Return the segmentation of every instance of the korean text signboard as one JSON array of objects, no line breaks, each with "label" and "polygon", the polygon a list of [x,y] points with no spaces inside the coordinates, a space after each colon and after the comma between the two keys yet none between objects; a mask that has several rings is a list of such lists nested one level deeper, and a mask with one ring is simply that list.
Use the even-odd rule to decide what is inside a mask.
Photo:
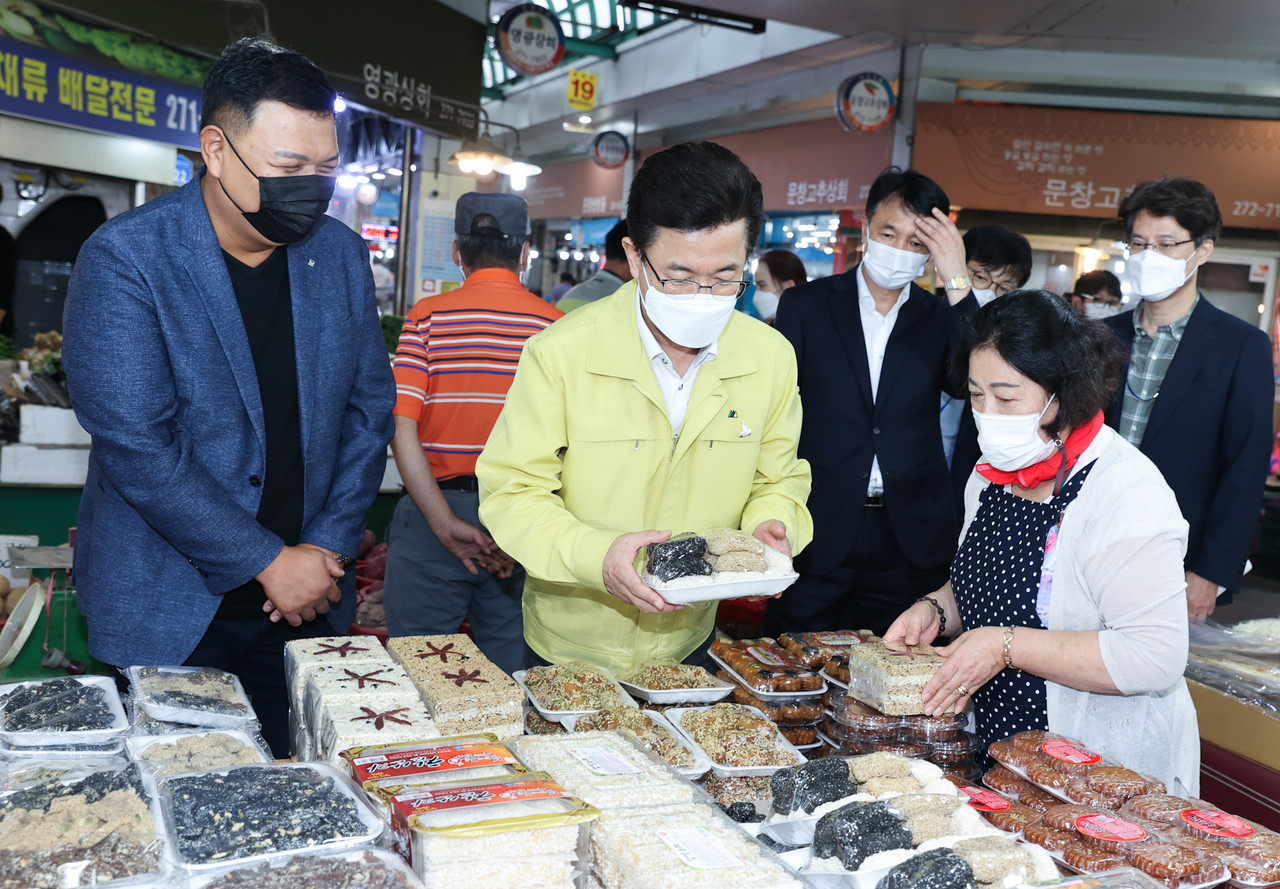
[{"label": "korean text signboard", "polygon": [[50,49],[4,37],[0,37],[0,112],[87,129],[152,140],[199,151],[200,89],[169,82],[105,64],[63,55]]},{"label": "korean text signboard", "polygon": [[1124,197],[1137,183],[1167,175],[1199,179],[1214,191],[1226,225],[1280,230],[1280,121],[1248,120],[1018,106],[980,106],[921,103],[918,108],[913,165],[943,185],[954,205],[983,209],[1114,219]]}]

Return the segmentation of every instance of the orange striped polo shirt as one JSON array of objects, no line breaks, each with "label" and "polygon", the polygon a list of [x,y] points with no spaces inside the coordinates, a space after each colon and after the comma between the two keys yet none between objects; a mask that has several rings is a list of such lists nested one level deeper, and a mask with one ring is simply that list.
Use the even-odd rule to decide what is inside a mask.
[{"label": "orange striped polo shirt", "polygon": [[422,446],[437,480],[475,474],[476,462],[504,404],[525,340],[546,328],[564,313],[526,290],[513,272],[491,267],[473,272],[459,289],[419,300],[405,318],[393,363],[398,396],[393,414],[416,419]]}]

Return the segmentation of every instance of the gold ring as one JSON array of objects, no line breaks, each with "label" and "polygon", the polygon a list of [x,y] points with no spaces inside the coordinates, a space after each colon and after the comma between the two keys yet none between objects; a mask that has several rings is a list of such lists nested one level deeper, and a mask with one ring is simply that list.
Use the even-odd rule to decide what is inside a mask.
[{"label": "gold ring", "polygon": [[969,693],[966,687],[962,684],[957,686],[955,690],[957,697],[966,697]]}]

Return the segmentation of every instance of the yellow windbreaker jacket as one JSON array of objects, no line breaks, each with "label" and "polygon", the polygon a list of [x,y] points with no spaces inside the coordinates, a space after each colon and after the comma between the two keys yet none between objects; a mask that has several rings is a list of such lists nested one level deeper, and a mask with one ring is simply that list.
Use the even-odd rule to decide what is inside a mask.
[{"label": "yellow windbreaker jacket", "polygon": [[619,672],[656,657],[684,658],[713,631],[715,603],[693,605],[665,615],[643,613],[603,591],[602,565],[607,549],[620,534],[644,530],[701,531],[713,528],[753,529],[768,518],[784,522],[795,553],[812,539],[812,522],[806,506],[812,480],[807,462],[797,457],[801,410],[794,353],[784,336],[736,311],[718,341],[716,358],[701,365],[681,433],[677,439],[637,328],[635,283],[628,283],[610,296],[572,312],[526,342],[505,406],[477,464],[481,519],[498,544],[527,570],[523,602],[526,639],[535,652],[552,663],[579,658]]}]

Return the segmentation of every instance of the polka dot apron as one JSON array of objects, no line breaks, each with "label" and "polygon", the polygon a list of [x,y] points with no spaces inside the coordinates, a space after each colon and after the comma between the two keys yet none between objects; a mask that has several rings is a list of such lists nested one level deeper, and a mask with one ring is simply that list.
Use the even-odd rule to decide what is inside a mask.
[{"label": "polka dot apron", "polygon": [[[966,630],[987,626],[1046,627],[1057,539],[1063,513],[1078,494],[1094,464],[1090,463],[1071,476],[1056,496],[1043,504],[1015,495],[1003,486],[991,485],[982,491],[979,508],[952,565],[951,580],[958,608]],[[1024,730],[1047,729],[1046,680],[1024,672],[1004,669],[974,694],[977,739],[983,752],[990,743]],[[983,754],[987,768],[995,763]]]}]

